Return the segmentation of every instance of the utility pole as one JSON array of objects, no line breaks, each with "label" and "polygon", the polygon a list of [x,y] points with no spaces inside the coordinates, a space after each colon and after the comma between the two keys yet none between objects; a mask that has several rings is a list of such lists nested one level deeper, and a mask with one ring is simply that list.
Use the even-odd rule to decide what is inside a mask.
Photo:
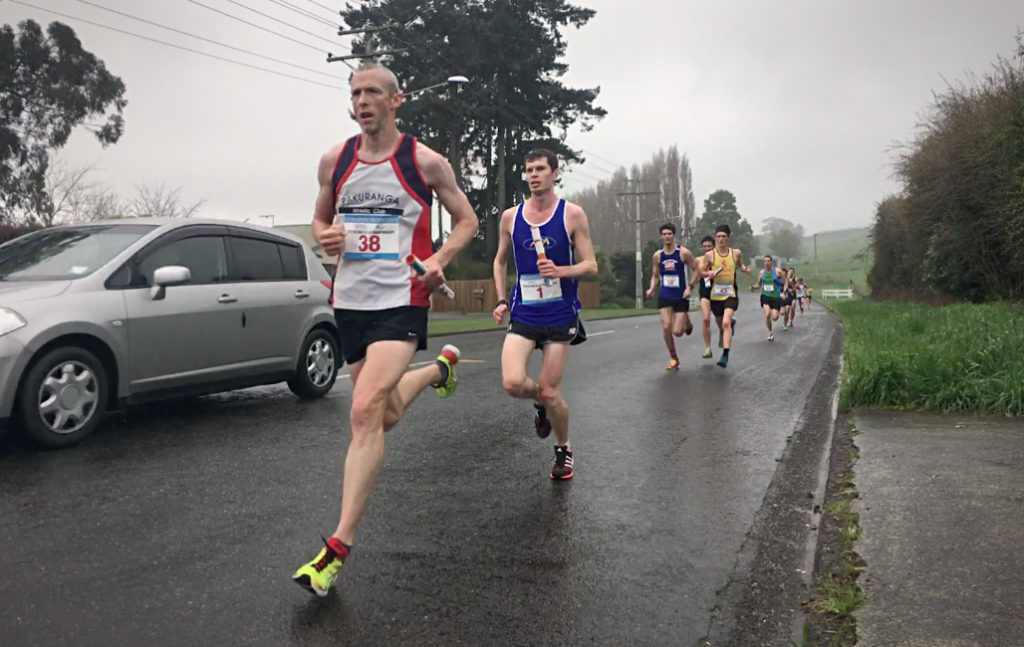
[{"label": "utility pole", "polygon": [[817,240],[817,233],[813,234],[814,250],[815,270],[815,274],[816,278],[821,275],[818,266]]},{"label": "utility pole", "polygon": [[[645,195],[660,195],[660,191],[634,191],[630,192],[620,192],[615,194],[618,196],[626,196],[631,195],[635,197],[635,299],[635,309],[642,309],[642,258],[641,239],[640,200],[640,196]],[[636,178],[625,182],[638,184],[642,183],[641,179]]]},{"label": "utility pole", "polygon": [[385,55],[406,52],[408,48],[395,49],[375,52],[374,47],[376,43],[376,32],[402,27],[398,24],[390,23],[378,27],[366,26],[360,29],[347,29],[339,28],[338,35],[342,36],[358,34],[363,34],[364,46],[364,52],[360,54],[353,54],[338,56],[328,53],[326,62],[342,62],[354,59],[377,61],[378,57]]}]

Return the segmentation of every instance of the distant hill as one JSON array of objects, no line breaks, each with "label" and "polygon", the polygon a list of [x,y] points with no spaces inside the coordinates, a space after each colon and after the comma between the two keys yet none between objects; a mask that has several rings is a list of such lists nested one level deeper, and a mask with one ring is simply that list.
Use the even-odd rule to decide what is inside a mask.
[{"label": "distant hill", "polygon": [[[816,235],[817,259],[815,257],[815,235],[807,236],[803,239],[802,254],[797,258],[785,264],[795,266],[798,275],[804,277],[813,287],[849,287],[851,281],[861,293],[867,294],[866,274],[871,263],[868,227],[821,232]],[[767,248],[766,238],[762,235],[759,239],[759,245],[763,251]],[[867,258],[863,257],[866,250]]]}]

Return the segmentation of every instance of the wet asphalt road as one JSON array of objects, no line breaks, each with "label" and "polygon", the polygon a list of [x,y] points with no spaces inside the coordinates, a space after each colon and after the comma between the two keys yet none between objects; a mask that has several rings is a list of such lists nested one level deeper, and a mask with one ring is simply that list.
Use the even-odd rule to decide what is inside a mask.
[{"label": "wet asphalt road", "polygon": [[328,399],[299,403],[282,384],[114,414],[105,428],[75,448],[50,453],[26,450],[0,435],[0,642],[9,645],[157,644],[336,645],[696,645],[707,632],[721,590],[735,574],[738,556],[824,358],[836,325],[818,305],[770,344],[748,297],[727,371],[700,357],[699,331],[679,342],[682,369],[668,374],[656,316],[589,322],[590,342],[573,349],[564,389],[571,408],[576,477],[568,483],[548,479],[553,443],[535,438],[530,403],[509,398],[500,385],[500,332],[435,338],[417,361],[429,360],[444,343],[457,343],[464,353],[459,390],[445,401],[426,391],[392,433],[372,504],[335,592],[319,600],[290,582],[292,570],[314,555],[336,524],[351,382],[342,378]]}]

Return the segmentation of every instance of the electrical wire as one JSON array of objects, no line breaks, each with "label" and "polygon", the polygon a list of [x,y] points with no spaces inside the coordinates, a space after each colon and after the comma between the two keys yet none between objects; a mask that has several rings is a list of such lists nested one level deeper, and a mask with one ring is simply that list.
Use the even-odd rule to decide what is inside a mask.
[{"label": "electrical wire", "polygon": [[255,52],[203,37],[195,34],[167,26],[95,3],[88,0],[77,0],[81,3],[131,19],[189,37],[273,62],[285,65],[315,74],[321,75],[339,81],[345,81],[341,78],[324,72],[271,57]]},{"label": "electrical wire", "polygon": [[290,10],[302,16],[332,27],[336,29],[339,27],[338,22],[332,22],[318,16],[300,8],[293,4],[284,0],[268,0],[272,3]]},{"label": "electrical wire", "polygon": [[313,32],[308,31],[297,26],[255,9],[235,0],[226,0],[230,3],[269,19],[280,24],[287,26],[318,39],[337,46],[342,46],[335,41],[325,38]]},{"label": "electrical wire", "polygon": [[304,78],[235,60],[142,35],[100,23],[35,5],[21,0],[9,0],[10,2],[42,11],[48,12],[66,18],[133,37],[218,60],[279,76],[337,90],[344,90],[344,88]]}]

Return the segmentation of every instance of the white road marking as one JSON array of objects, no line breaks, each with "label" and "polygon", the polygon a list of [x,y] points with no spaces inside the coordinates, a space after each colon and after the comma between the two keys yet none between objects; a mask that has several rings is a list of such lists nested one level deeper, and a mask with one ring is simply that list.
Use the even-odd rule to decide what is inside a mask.
[{"label": "white road marking", "polygon": [[616,332],[615,330],[610,330],[606,331],[603,331],[591,333],[588,333],[588,337],[594,337],[602,335],[609,334]]}]

